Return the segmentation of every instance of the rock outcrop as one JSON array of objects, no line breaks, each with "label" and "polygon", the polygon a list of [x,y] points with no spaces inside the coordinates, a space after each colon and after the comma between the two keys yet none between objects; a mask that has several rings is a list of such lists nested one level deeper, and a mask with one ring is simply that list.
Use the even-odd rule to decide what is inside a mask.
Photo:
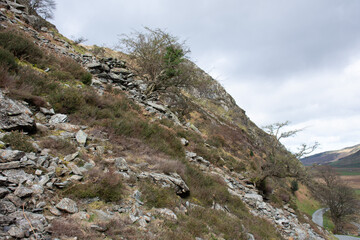
[{"label": "rock outcrop", "polygon": [[0,89],[0,130],[10,131],[17,130],[28,132],[36,132],[36,125],[34,120],[32,117],[32,113],[28,107],[18,101],[13,100],[6,97]]}]

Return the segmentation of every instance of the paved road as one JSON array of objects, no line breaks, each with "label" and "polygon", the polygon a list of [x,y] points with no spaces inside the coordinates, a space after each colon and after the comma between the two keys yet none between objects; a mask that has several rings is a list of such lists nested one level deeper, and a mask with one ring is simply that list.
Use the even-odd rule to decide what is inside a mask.
[{"label": "paved road", "polygon": [[[322,227],[323,227],[323,214],[329,209],[323,208],[321,208],[314,212],[312,216],[312,221],[318,225]],[[350,236],[342,235],[334,235],[340,240],[359,240],[360,238]]]},{"label": "paved road", "polygon": [[335,237],[336,237],[340,240],[359,240],[360,238],[350,236],[340,235],[335,235]]},{"label": "paved road", "polygon": [[327,208],[322,208],[320,209],[319,209],[313,213],[312,217],[312,221],[318,225],[322,227],[323,227],[323,215],[327,210]]}]

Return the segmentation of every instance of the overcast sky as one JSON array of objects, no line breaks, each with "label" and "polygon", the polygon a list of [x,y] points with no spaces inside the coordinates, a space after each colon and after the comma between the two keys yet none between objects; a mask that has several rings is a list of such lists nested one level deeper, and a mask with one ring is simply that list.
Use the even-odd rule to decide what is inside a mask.
[{"label": "overcast sky", "polygon": [[285,146],[293,150],[302,143],[312,143],[317,140],[321,145],[317,152],[338,149],[360,143],[360,0],[354,0],[210,0],[184,0],[180,1],[160,0],[104,0],[100,1],[90,0],[59,0],[53,22],[66,37],[84,37],[88,39],[87,44],[105,45],[111,47],[116,45],[119,34],[127,34],[135,30],[141,30],[145,26],[152,28],[161,28],[186,41],[191,50],[190,58],[221,83],[235,99],[237,103],[258,126],[289,120],[292,128],[306,128],[301,133],[285,142]]}]

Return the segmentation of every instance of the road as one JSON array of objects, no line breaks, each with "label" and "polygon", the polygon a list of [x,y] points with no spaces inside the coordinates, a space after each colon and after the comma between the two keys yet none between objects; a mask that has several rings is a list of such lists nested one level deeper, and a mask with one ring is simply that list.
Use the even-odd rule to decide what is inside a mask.
[{"label": "road", "polygon": [[320,208],[322,209],[319,209],[313,213],[312,217],[312,221],[318,225],[322,227],[323,227],[323,214],[329,209],[325,208]]},{"label": "road", "polygon": [[[322,227],[323,227],[323,214],[329,209],[323,208],[321,208],[314,212],[312,216],[312,221],[318,225]],[[340,240],[359,240],[360,238],[350,236],[342,235],[334,235]]]}]

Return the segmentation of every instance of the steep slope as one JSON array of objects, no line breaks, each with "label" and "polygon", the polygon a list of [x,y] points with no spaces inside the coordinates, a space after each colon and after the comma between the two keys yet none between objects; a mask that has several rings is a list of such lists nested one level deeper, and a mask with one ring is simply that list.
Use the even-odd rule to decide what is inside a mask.
[{"label": "steep slope", "polygon": [[320,153],[301,159],[302,163],[306,165],[319,164],[327,164],[338,161],[341,162],[344,158],[348,157],[352,158],[350,156],[357,153],[360,149],[360,145],[355,145],[355,146],[344,148],[345,149],[331,151]]},{"label": "steep slope", "polygon": [[[219,83],[193,64],[195,85],[158,94],[149,99],[145,94],[148,82],[133,72],[131,63],[125,54],[106,49],[103,57],[98,57],[87,50],[62,36],[54,27],[35,16],[29,14],[24,6],[8,1],[1,0],[0,63],[0,185],[0,207],[1,237],[46,239],[59,238],[97,239],[102,238],[123,239],[324,239],[328,235],[321,230],[312,228],[290,205],[286,181],[274,191],[273,197],[277,202],[267,202],[255,187],[251,178],[261,173],[269,147],[270,137],[249,120],[245,113]],[[285,201],[277,199],[275,193],[284,196]]]}]

